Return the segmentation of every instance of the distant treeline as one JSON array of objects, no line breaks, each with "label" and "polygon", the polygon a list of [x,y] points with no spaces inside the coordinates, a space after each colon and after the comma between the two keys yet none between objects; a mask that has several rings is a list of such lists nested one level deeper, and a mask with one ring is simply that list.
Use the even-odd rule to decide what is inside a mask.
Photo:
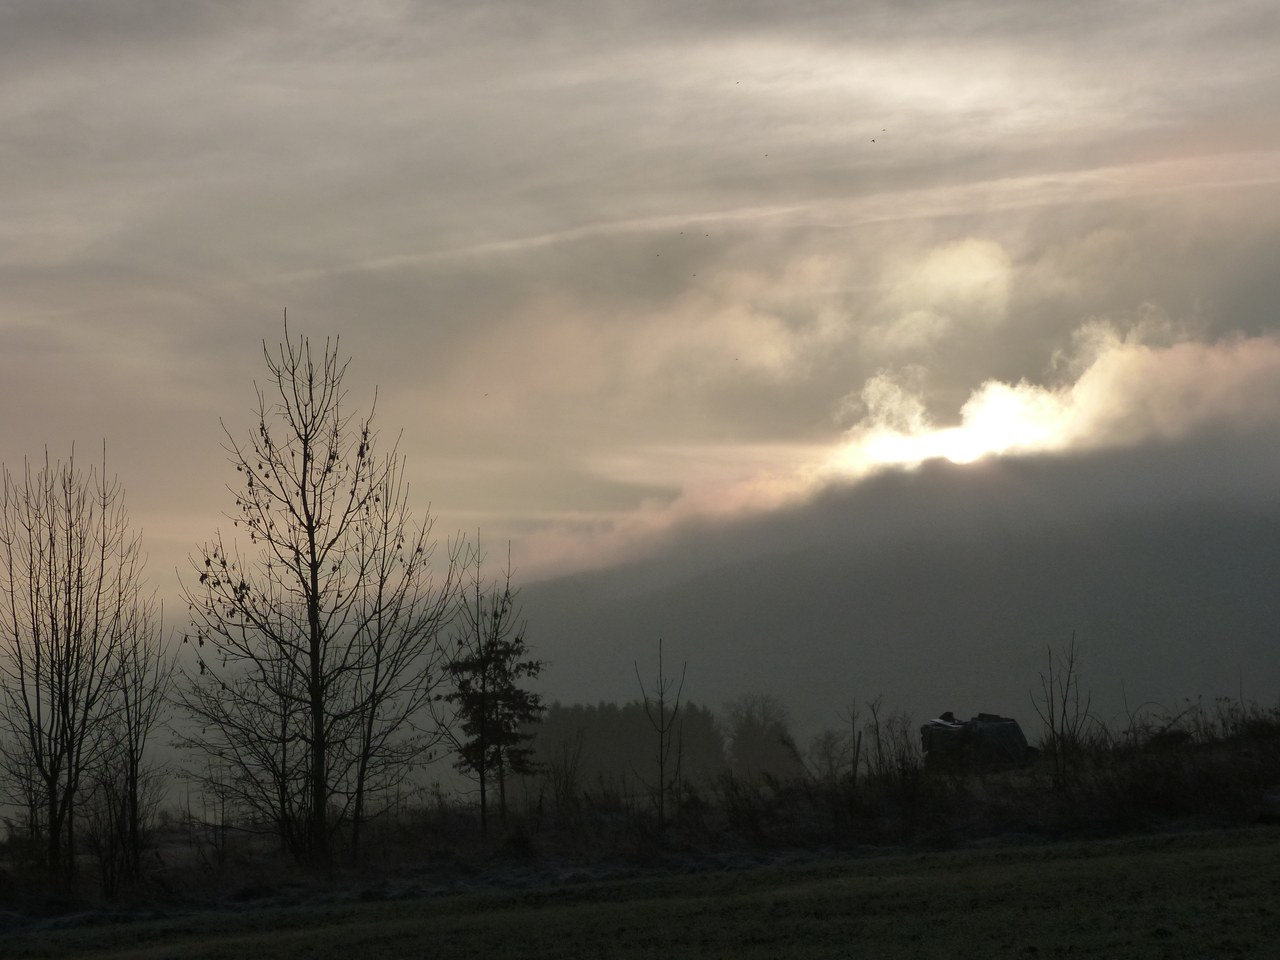
[{"label": "distant treeline", "polygon": [[[655,776],[657,751],[656,704],[633,701],[621,705],[602,702],[594,705],[551,703],[540,722],[530,728],[534,761],[541,770],[569,775],[584,788],[599,783],[649,782]],[[706,783],[728,772],[752,778],[767,776],[789,778],[804,770],[783,707],[770,697],[754,696],[728,704],[723,723],[710,708],[691,702],[681,704],[674,718],[673,755],[678,763],[680,779],[692,783]]]}]

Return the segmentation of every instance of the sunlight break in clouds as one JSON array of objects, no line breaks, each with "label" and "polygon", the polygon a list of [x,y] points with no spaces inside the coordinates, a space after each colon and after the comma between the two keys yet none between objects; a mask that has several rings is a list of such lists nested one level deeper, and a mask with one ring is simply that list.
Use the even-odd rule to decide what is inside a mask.
[{"label": "sunlight break in clouds", "polygon": [[826,475],[859,477],[885,466],[914,466],[937,457],[962,464],[990,455],[1052,453],[1175,439],[1216,424],[1245,427],[1280,416],[1280,340],[1270,337],[1237,337],[1217,343],[1184,341],[1161,347],[1145,344],[1141,330],[1123,336],[1112,326],[1095,322],[1079,330],[1077,340],[1085,353],[1070,366],[1081,371],[1075,381],[1058,386],[1044,386],[1023,380],[1015,384],[994,380],[984,381],[960,407],[958,425],[938,427],[929,416],[920,390],[884,372],[868,380],[860,394],[867,415],[850,430],[823,470]]},{"label": "sunlight break in clouds", "polygon": [[958,424],[938,427],[928,412],[923,391],[924,370],[911,367],[899,378],[883,373],[869,379],[859,392],[866,414],[832,450],[796,445],[653,450],[629,460],[600,465],[603,473],[622,479],[652,478],[655,468],[670,482],[684,481],[682,492],[670,501],[652,501],[628,515],[586,517],[573,529],[560,524],[534,535],[525,546],[549,568],[584,569],[617,562],[618,558],[645,554],[668,532],[689,523],[713,522],[762,513],[802,502],[826,486],[858,480],[885,469],[910,469],[935,458],[965,465],[988,456],[1050,454],[1173,440],[1215,427],[1246,428],[1280,420],[1280,338],[1236,337],[1212,343],[1190,340],[1150,343],[1173,336],[1167,324],[1144,320],[1124,332],[1103,320],[1087,323],[1076,332],[1074,356],[1057,364],[1076,378],[1058,386],[986,380],[961,405]]}]

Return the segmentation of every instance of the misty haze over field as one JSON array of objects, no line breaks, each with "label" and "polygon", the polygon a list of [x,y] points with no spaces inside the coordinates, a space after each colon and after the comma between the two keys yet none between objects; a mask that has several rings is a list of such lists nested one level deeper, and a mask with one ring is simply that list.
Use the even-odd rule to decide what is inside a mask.
[{"label": "misty haze over field", "polygon": [[633,662],[649,678],[661,636],[670,662],[688,661],[687,696],[714,706],[751,690],[778,694],[804,731],[832,724],[853,698],[927,715],[995,710],[1032,721],[1029,697],[1047,652],[1078,636],[1086,685],[1106,718],[1128,704],[1230,694],[1273,704],[1280,691],[1280,71],[1280,9],[1269,0],[1209,4],[972,2],[613,4],[605,12],[554,2],[189,3],[16,0],[0,10],[0,462],[97,453],[104,437],[172,628],[186,628],[177,583],[198,543],[233,530],[224,432],[250,432],[263,341],[279,342],[286,309],[293,334],[342,338],[352,410],[376,406],[386,448],[398,434],[416,509],[434,511],[438,536],[478,531],[496,559],[509,540],[547,699],[590,702],[638,697]]}]

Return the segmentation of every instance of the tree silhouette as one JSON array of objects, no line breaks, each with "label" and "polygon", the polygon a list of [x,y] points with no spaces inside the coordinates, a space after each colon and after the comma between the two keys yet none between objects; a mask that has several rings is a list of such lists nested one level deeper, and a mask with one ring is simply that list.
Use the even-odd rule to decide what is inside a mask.
[{"label": "tree silhouette", "polygon": [[794,738],[790,731],[790,717],[785,707],[775,696],[757,693],[741,697],[725,705],[728,723],[728,754],[730,767],[734,774],[749,779],[768,777],[786,780],[802,775],[804,769]]},{"label": "tree silhouette", "polygon": [[659,637],[657,673],[652,690],[646,688],[640,676],[638,662],[634,666],[646,717],[655,737],[652,752],[656,776],[656,783],[646,783],[652,795],[660,829],[666,826],[667,796],[674,793],[679,785],[681,774],[682,748],[680,710],[687,663],[683,663],[678,682],[665,674],[663,660],[663,641]]},{"label": "tree silhouette", "polygon": [[284,342],[274,351],[262,344],[269,375],[268,388],[257,387],[257,425],[249,440],[241,442],[226,428],[227,450],[237,473],[233,525],[248,535],[250,556],[218,535],[192,558],[193,580],[183,584],[193,617],[198,673],[188,677],[180,698],[197,725],[184,742],[208,756],[219,776],[216,788],[273,825],[295,856],[322,866],[330,861],[333,834],[339,825],[354,820],[353,854],[358,852],[359,823],[368,816],[371,794],[396,783],[438,743],[440,732],[425,720],[444,665],[441,635],[457,597],[460,545],[454,542],[435,570],[430,514],[415,523],[398,449],[378,456],[372,412],[360,419],[346,411],[343,381],[349,361],[340,358],[336,339],[314,354],[308,338],[291,339],[286,325]]},{"label": "tree silhouette", "polygon": [[539,676],[545,663],[529,656],[524,637],[526,627],[511,584],[510,559],[500,581],[486,587],[483,577],[483,559],[478,543],[473,558],[473,572],[464,597],[460,600],[448,671],[454,688],[441,698],[455,707],[460,735],[455,737],[456,767],[476,779],[479,793],[482,835],[488,837],[488,784],[495,781],[499,792],[499,815],[506,822],[506,784],[508,774],[527,774],[533,771],[530,727],[544,712],[540,695],[523,688],[522,682]]},{"label": "tree silhouette", "polygon": [[132,757],[140,762],[146,732],[155,724],[158,698],[153,687],[134,688],[132,670],[152,671],[158,652],[159,626],[152,597],[143,594],[141,540],[130,532],[120,484],[106,476],[105,465],[86,474],[77,468],[73,455],[66,463],[52,463],[46,453],[43,467],[35,471],[29,462],[17,478],[4,467],[0,512],[0,728],[0,756],[19,803],[25,808],[30,836],[41,844],[43,864],[59,883],[70,883],[75,871],[77,805],[94,774],[111,760],[112,729],[122,718],[121,692],[139,695],[125,702],[125,724],[132,724]]},{"label": "tree silhouette", "polygon": [[113,697],[114,709],[102,739],[102,762],[93,773],[89,815],[90,839],[96,855],[104,894],[113,899],[125,883],[135,883],[142,877],[142,852],[148,828],[158,809],[163,796],[164,767],[148,759],[148,742],[167,716],[174,662],[165,647],[161,622],[151,623],[152,610],[148,607],[138,630],[131,631],[118,648]]}]

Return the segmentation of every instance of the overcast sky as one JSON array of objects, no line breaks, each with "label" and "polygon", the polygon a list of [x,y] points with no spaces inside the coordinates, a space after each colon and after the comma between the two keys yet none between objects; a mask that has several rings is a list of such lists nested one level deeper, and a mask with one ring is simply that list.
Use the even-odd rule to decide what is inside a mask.
[{"label": "overcast sky", "polygon": [[[340,334],[355,403],[378,399],[378,423],[401,443],[418,504],[432,504],[442,531],[479,529],[491,544],[510,540],[523,580],[663,554],[704,523],[753,525],[932,457],[980,468],[983,456],[1049,457],[1048,464],[1159,448],[1194,460],[1205,436],[1260,437],[1280,420],[1280,8],[1273,2],[742,2],[258,2],[9,0],[0,16],[0,460],[95,450],[104,438],[151,556],[150,577],[167,597],[190,550],[226,523],[228,472],[219,422],[247,434],[263,339],[278,341],[286,308],[294,331],[319,340]],[[1256,439],[1241,439],[1203,477],[1201,502],[1221,503],[1234,470],[1257,479]]]}]

